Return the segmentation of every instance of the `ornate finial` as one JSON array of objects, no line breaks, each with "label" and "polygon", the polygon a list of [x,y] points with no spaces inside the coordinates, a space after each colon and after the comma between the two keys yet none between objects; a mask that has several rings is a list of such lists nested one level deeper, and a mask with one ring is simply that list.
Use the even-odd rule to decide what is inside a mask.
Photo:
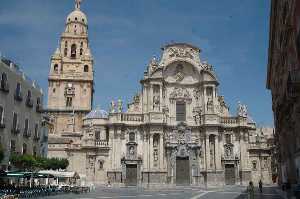
[{"label": "ornate finial", "polygon": [[75,0],[75,9],[80,9],[81,1],[83,0]]}]

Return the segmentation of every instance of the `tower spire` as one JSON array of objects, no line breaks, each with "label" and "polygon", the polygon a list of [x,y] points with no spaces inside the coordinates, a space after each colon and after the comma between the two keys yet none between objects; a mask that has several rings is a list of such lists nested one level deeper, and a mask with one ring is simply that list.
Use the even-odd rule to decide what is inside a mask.
[{"label": "tower spire", "polygon": [[82,0],[75,0],[75,9],[81,10],[80,9],[80,7]]}]

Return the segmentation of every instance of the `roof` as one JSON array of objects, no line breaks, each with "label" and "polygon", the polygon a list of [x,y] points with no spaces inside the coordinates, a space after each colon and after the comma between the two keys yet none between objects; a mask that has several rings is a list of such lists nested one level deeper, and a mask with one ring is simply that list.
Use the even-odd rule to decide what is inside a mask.
[{"label": "roof", "polygon": [[174,46],[184,46],[196,49],[196,51],[197,49],[200,53],[201,49],[191,44],[185,43],[175,42],[173,43],[167,44],[162,47],[162,49],[163,49]]},{"label": "roof", "polygon": [[86,16],[81,10],[77,9],[75,10],[68,15],[66,23],[71,23],[71,22],[75,23],[73,22],[78,23],[82,23],[86,25],[87,25],[87,18]]},{"label": "roof", "polygon": [[108,119],[108,114],[105,110],[101,110],[98,106],[97,108],[93,110],[84,117],[84,119]]},{"label": "roof", "polygon": [[42,170],[38,172],[38,173],[42,174],[47,174],[55,176],[53,177],[66,178],[75,178],[79,179],[80,177],[78,173],[73,171],[62,171],[46,170]]}]

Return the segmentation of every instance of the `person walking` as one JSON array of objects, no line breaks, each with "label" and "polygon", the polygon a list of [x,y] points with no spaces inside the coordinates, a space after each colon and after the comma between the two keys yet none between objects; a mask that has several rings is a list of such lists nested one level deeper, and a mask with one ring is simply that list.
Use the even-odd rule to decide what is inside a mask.
[{"label": "person walking", "polygon": [[248,199],[254,199],[254,188],[252,180],[251,182],[250,180],[249,185],[247,188],[248,195]]},{"label": "person walking", "polygon": [[261,179],[260,178],[259,185],[259,190],[261,194],[262,192],[263,184]]}]

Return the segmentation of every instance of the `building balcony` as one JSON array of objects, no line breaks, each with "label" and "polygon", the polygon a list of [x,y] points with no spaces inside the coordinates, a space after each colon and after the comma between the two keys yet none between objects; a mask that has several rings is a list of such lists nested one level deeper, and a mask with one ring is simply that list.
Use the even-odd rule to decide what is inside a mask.
[{"label": "building balcony", "polygon": [[34,141],[39,141],[40,140],[40,136],[36,134],[35,134],[33,138]]},{"label": "building balcony", "polygon": [[101,147],[99,148],[104,147],[108,147],[109,145],[108,141],[106,140],[96,140],[95,143],[96,148],[97,147]]},{"label": "building balcony", "polygon": [[27,97],[26,100],[26,106],[30,107],[31,109],[33,106],[33,100],[32,99]]},{"label": "building balcony", "polygon": [[9,92],[9,84],[7,82],[1,81],[0,86],[0,90],[7,93]]},{"label": "building balcony", "polygon": [[23,137],[28,138],[32,135],[31,134],[28,130],[27,133],[25,130],[23,133]]},{"label": "building balcony", "polygon": [[41,104],[37,104],[36,107],[36,112],[41,113],[43,110],[43,108]]},{"label": "building balcony", "polygon": [[19,134],[20,133],[20,129],[19,126],[15,126],[17,127],[13,127],[11,130],[11,133],[15,134]]},{"label": "building balcony", "polygon": [[272,148],[266,143],[249,143],[249,145],[248,149],[251,150],[269,150]]},{"label": "building balcony", "polygon": [[22,93],[20,92],[17,93],[17,91],[14,96],[14,99],[17,101],[22,101],[23,100]]}]

